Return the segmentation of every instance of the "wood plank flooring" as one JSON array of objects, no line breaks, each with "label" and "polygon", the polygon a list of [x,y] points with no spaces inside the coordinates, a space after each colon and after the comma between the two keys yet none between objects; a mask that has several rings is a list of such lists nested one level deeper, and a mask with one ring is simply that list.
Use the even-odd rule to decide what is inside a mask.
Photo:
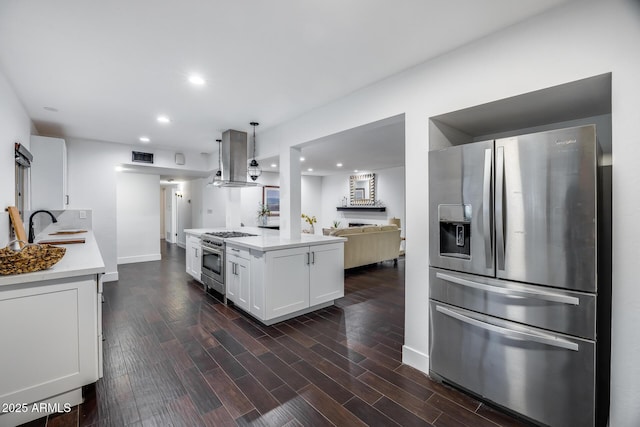
[{"label": "wood plank flooring", "polygon": [[70,413],[54,415],[26,424],[30,426],[245,426],[435,426],[440,427],[521,426],[526,424],[448,387],[430,380],[425,374],[400,363],[404,332],[404,261],[402,257],[396,267],[390,262],[349,270],[345,274],[345,296],[334,306],[269,327],[263,326],[231,306],[227,307],[214,297],[203,293],[202,287],[185,273],[184,251],[176,246],[163,244],[163,261],[118,266],[120,281],[104,285],[104,379],[85,389],[85,402]]}]

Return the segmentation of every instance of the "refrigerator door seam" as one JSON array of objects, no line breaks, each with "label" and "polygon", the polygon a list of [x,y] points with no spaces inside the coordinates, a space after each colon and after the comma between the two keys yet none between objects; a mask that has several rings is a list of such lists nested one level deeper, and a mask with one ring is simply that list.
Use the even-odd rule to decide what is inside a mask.
[{"label": "refrigerator door seam", "polygon": [[506,296],[509,296],[525,298],[531,298],[548,301],[578,306],[580,301],[579,298],[550,292],[538,291],[532,291],[512,289],[493,286],[476,282],[444,273],[439,272],[436,273],[436,277],[446,281],[473,288],[489,292],[502,294]]},{"label": "refrigerator door seam", "polygon": [[504,228],[505,224],[504,211],[504,147],[500,146],[496,148],[496,192],[495,210],[496,224],[496,244],[497,266],[498,270],[505,270],[505,232]]},{"label": "refrigerator door seam", "polygon": [[485,149],[484,178],[483,187],[483,227],[485,246],[485,263],[487,269],[493,267],[492,250],[491,221],[491,185],[492,163],[492,149]]},{"label": "refrigerator door seam", "polygon": [[476,327],[490,331],[511,338],[537,342],[543,344],[555,347],[563,348],[574,351],[579,351],[579,344],[568,341],[554,335],[544,335],[531,332],[522,332],[494,325],[466,316],[455,311],[438,305],[436,308],[438,312]]}]

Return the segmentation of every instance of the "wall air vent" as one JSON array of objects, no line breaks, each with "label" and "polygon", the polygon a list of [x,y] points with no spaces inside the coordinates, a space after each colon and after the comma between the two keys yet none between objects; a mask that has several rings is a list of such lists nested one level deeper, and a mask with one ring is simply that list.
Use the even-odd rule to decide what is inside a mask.
[{"label": "wall air vent", "polygon": [[152,164],[154,163],[153,158],[153,153],[149,153],[134,151],[132,151],[132,162],[148,163]]},{"label": "wall air vent", "polygon": [[175,164],[178,165],[185,165],[185,155],[182,153],[175,153]]}]

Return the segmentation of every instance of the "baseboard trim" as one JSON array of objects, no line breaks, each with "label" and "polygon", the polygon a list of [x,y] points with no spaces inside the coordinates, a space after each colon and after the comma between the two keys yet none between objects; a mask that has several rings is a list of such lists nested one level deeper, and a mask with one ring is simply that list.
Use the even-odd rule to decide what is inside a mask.
[{"label": "baseboard trim", "polygon": [[426,354],[405,345],[403,345],[402,350],[402,363],[406,364],[423,372],[428,375],[429,371],[429,356]]},{"label": "baseboard trim", "polygon": [[161,260],[161,254],[157,254],[141,255],[137,256],[127,257],[118,257],[118,265],[122,264],[126,264],[144,262],[153,261],[157,261]]}]

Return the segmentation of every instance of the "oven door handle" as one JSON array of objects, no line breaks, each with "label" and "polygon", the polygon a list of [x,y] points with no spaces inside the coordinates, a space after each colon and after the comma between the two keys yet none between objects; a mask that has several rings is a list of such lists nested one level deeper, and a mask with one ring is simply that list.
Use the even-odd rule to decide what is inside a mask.
[{"label": "oven door handle", "polygon": [[564,339],[555,335],[536,333],[532,331],[525,332],[517,331],[488,323],[469,317],[450,309],[437,305],[436,310],[443,314],[473,326],[511,338],[536,342],[546,345],[562,348],[574,351],[579,351],[579,344]]},{"label": "oven door handle", "polygon": [[223,251],[217,249],[213,249],[209,247],[205,246],[202,246],[202,254],[204,255],[205,253],[209,254],[213,254],[222,255],[223,253]]}]

